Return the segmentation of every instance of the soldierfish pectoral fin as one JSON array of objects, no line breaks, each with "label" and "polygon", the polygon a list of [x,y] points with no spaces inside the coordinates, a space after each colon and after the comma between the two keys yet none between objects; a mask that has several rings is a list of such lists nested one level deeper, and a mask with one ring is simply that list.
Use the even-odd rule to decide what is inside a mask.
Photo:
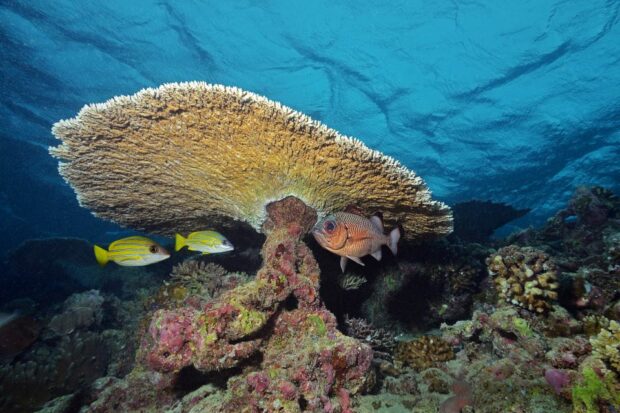
[{"label": "soldierfish pectoral fin", "polygon": [[392,230],[389,235],[389,242],[388,246],[392,252],[395,256],[397,255],[398,247],[398,242],[401,236],[401,231],[400,226],[398,226]]},{"label": "soldierfish pectoral fin", "polygon": [[96,245],[94,245],[94,251],[96,259],[100,266],[105,266],[109,261],[108,251]]},{"label": "soldierfish pectoral fin", "polygon": [[348,259],[350,259],[358,264],[362,266],[366,266],[365,265],[361,260],[360,258],[351,256],[347,256]]},{"label": "soldierfish pectoral fin", "polygon": [[340,266],[343,273],[345,272],[345,270],[347,263],[347,257],[343,256],[342,256],[340,260]]},{"label": "soldierfish pectoral fin", "polygon": [[381,249],[378,249],[378,250],[371,254],[371,256],[377,260],[377,261],[381,261],[382,257],[382,253]]}]

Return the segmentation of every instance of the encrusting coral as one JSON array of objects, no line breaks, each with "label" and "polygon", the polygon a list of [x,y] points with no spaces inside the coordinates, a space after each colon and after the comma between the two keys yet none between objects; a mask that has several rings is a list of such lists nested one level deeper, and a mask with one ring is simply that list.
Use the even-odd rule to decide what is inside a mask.
[{"label": "encrusting coral", "polygon": [[433,366],[437,363],[453,359],[454,355],[451,345],[440,337],[432,336],[423,336],[411,341],[405,341],[398,343],[395,352],[394,357],[397,362],[404,365],[408,365],[417,370],[423,370]]},{"label": "encrusting coral", "polygon": [[194,231],[198,228],[219,226],[238,220],[246,222],[258,230],[266,217],[264,205],[292,194],[322,215],[354,204],[368,213],[382,211],[387,222],[400,222],[409,239],[448,234],[452,229],[452,213],[445,204],[433,200],[422,179],[393,159],[370,149],[357,139],[345,137],[300,113],[262,97],[236,88],[191,82],[164,85],[156,89],[145,89],[132,96],[116,97],[105,103],[85,106],[75,118],[55,123],[53,132],[63,143],[50,151],[60,161],[59,171],[76,191],[80,203],[99,216],[136,229],[170,235],[175,231]]},{"label": "encrusting coral", "polygon": [[545,313],[551,308],[551,304],[558,298],[558,287],[556,267],[552,259],[545,253],[529,247],[519,247],[511,245],[501,249],[487,259],[489,274],[493,276],[494,282],[500,297],[505,301],[538,313]]}]

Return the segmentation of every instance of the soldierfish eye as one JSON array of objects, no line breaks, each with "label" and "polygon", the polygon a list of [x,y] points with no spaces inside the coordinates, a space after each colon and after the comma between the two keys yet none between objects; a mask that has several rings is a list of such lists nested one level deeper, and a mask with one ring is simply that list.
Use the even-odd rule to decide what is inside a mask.
[{"label": "soldierfish eye", "polygon": [[158,247],[155,245],[151,245],[149,248],[150,253],[153,253],[154,254],[158,252]]},{"label": "soldierfish eye", "polygon": [[325,232],[329,233],[333,232],[336,226],[335,222],[331,220],[327,220],[323,225],[323,230],[324,228]]}]

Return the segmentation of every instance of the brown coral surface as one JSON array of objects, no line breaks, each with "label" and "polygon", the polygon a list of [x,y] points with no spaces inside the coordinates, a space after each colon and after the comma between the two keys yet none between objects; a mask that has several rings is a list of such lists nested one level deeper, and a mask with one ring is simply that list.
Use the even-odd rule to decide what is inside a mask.
[{"label": "brown coral surface", "polygon": [[397,362],[408,365],[417,370],[421,370],[433,367],[436,363],[450,360],[454,358],[454,353],[450,344],[439,337],[427,336],[423,336],[419,338],[411,341],[401,342],[397,345],[394,357]]},{"label": "brown coral surface", "polygon": [[164,85],[156,89],[145,89],[132,96],[116,97],[103,104],[88,105],[74,118],[56,123],[52,131],[63,143],[50,151],[60,161],[60,173],[74,188],[81,204],[99,216],[136,229],[165,234],[227,224],[234,220],[244,221],[258,230],[266,217],[265,204],[293,194],[321,214],[354,204],[369,212],[382,210],[387,221],[402,223],[406,236],[413,238],[446,234],[452,230],[452,214],[447,206],[431,199],[430,193],[422,179],[393,159],[369,148],[356,139],[346,137],[291,109],[249,92],[234,88],[197,82]]}]

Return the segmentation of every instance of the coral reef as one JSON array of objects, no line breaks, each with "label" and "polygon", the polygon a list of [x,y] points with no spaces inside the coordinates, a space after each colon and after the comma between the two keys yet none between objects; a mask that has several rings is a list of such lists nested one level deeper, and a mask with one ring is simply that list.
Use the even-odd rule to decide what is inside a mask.
[{"label": "coral reef", "polygon": [[387,330],[382,328],[376,328],[369,324],[366,320],[359,318],[350,318],[345,315],[345,330],[348,335],[357,339],[369,345],[373,350],[373,355],[375,359],[384,359],[391,360],[393,351],[396,346],[394,334]]},{"label": "coral reef", "polygon": [[9,361],[27,349],[38,339],[41,329],[40,323],[32,317],[28,316],[22,316],[15,314],[10,320],[6,320],[0,327],[0,363]]},{"label": "coral reef", "polygon": [[59,171],[76,191],[81,204],[97,215],[132,228],[171,235],[174,231],[189,232],[206,225],[220,227],[236,220],[244,222],[259,230],[266,217],[265,204],[293,194],[320,213],[343,209],[352,203],[368,211],[381,210],[388,222],[400,222],[409,238],[422,238],[448,234],[452,229],[452,214],[447,206],[431,199],[429,191],[422,179],[393,159],[370,149],[358,140],[346,137],[300,113],[247,91],[199,82],[165,84],[157,89],[145,89],[132,96],[116,97],[105,103],[85,106],[75,118],[58,122],[53,127],[53,134],[63,142],[50,152],[61,161]]},{"label": "coral reef", "polygon": [[106,368],[111,355],[112,342],[116,337],[106,340],[96,333],[92,332],[77,332],[70,335],[60,337],[58,343],[42,344],[38,345],[16,363],[0,366],[0,411],[9,412],[31,411],[42,403],[55,397],[72,393],[89,384],[96,379],[106,374]]},{"label": "coral reef", "polygon": [[104,298],[98,290],[91,290],[81,293],[77,293],[68,298],[63,305],[63,312],[54,316],[50,321],[47,326],[51,333],[58,336],[67,335],[80,328],[87,328],[94,324],[100,324],[103,318],[103,308]]},{"label": "coral reef", "polygon": [[592,355],[604,361],[606,365],[620,377],[620,323],[611,320],[608,327],[601,329],[597,336],[591,338],[590,340],[592,347]]},{"label": "coral reef", "polygon": [[[269,219],[263,224],[268,236],[262,250],[264,264],[254,279],[222,294],[207,303],[193,306],[191,302],[179,308],[157,310],[153,315],[137,356],[140,363],[125,381],[111,383],[93,404],[102,408],[112,403],[126,411],[145,409],[162,409],[171,401],[160,395],[170,394],[169,388],[183,368],[191,367],[203,373],[238,367],[243,371],[230,379],[226,393],[217,397],[217,405],[211,406],[209,411],[236,411],[250,407],[264,411],[329,411],[337,405],[346,412],[350,395],[360,392],[365,387],[372,357],[370,347],[337,331],[335,317],[324,309],[318,296],[319,269],[311,253],[300,239],[316,220],[316,213],[298,200],[291,197],[268,206]],[[160,372],[165,378],[157,393],[127,395],[127,388],[135,388],[149,371]],[[294,308],[285,309],[284,302],[294,299]]]},{"label": "coral reef", "polygon": [[436,365],[438,362],[442,362],[450,360],[454,358],[454,354],[451,345],[440,337],[428,336],[423,336],[414,340],[399,342],[394,353],[394,358],[397,363],[410,366],[417,370],[424,370]]},{"label": "coral reef", "polygon": [[551,304],[558,298],[557,290],[559,286],[557,279],[556,265],[548,255],[541,251],[527,247],[520,248],[512,245],[500,249],[497,253],[489,257],[487,261],[488,269],[493,278],[500,297],[506,302],[517,305],[537,313],[545,313],[551,308]]},{"label": "coral reef", "polygon": [[213,263],[208,263],[195,259],[189,259],[174,266],[170,277],[173,289],[181,287],[185,289],[183,292],[179,292],[181,301],[185,295],[196,295],[201,297],[206,300],[218,297],[225,291],[232,289],[244,283],[251,278],[246,273],[228,272],[220,265]]}]

